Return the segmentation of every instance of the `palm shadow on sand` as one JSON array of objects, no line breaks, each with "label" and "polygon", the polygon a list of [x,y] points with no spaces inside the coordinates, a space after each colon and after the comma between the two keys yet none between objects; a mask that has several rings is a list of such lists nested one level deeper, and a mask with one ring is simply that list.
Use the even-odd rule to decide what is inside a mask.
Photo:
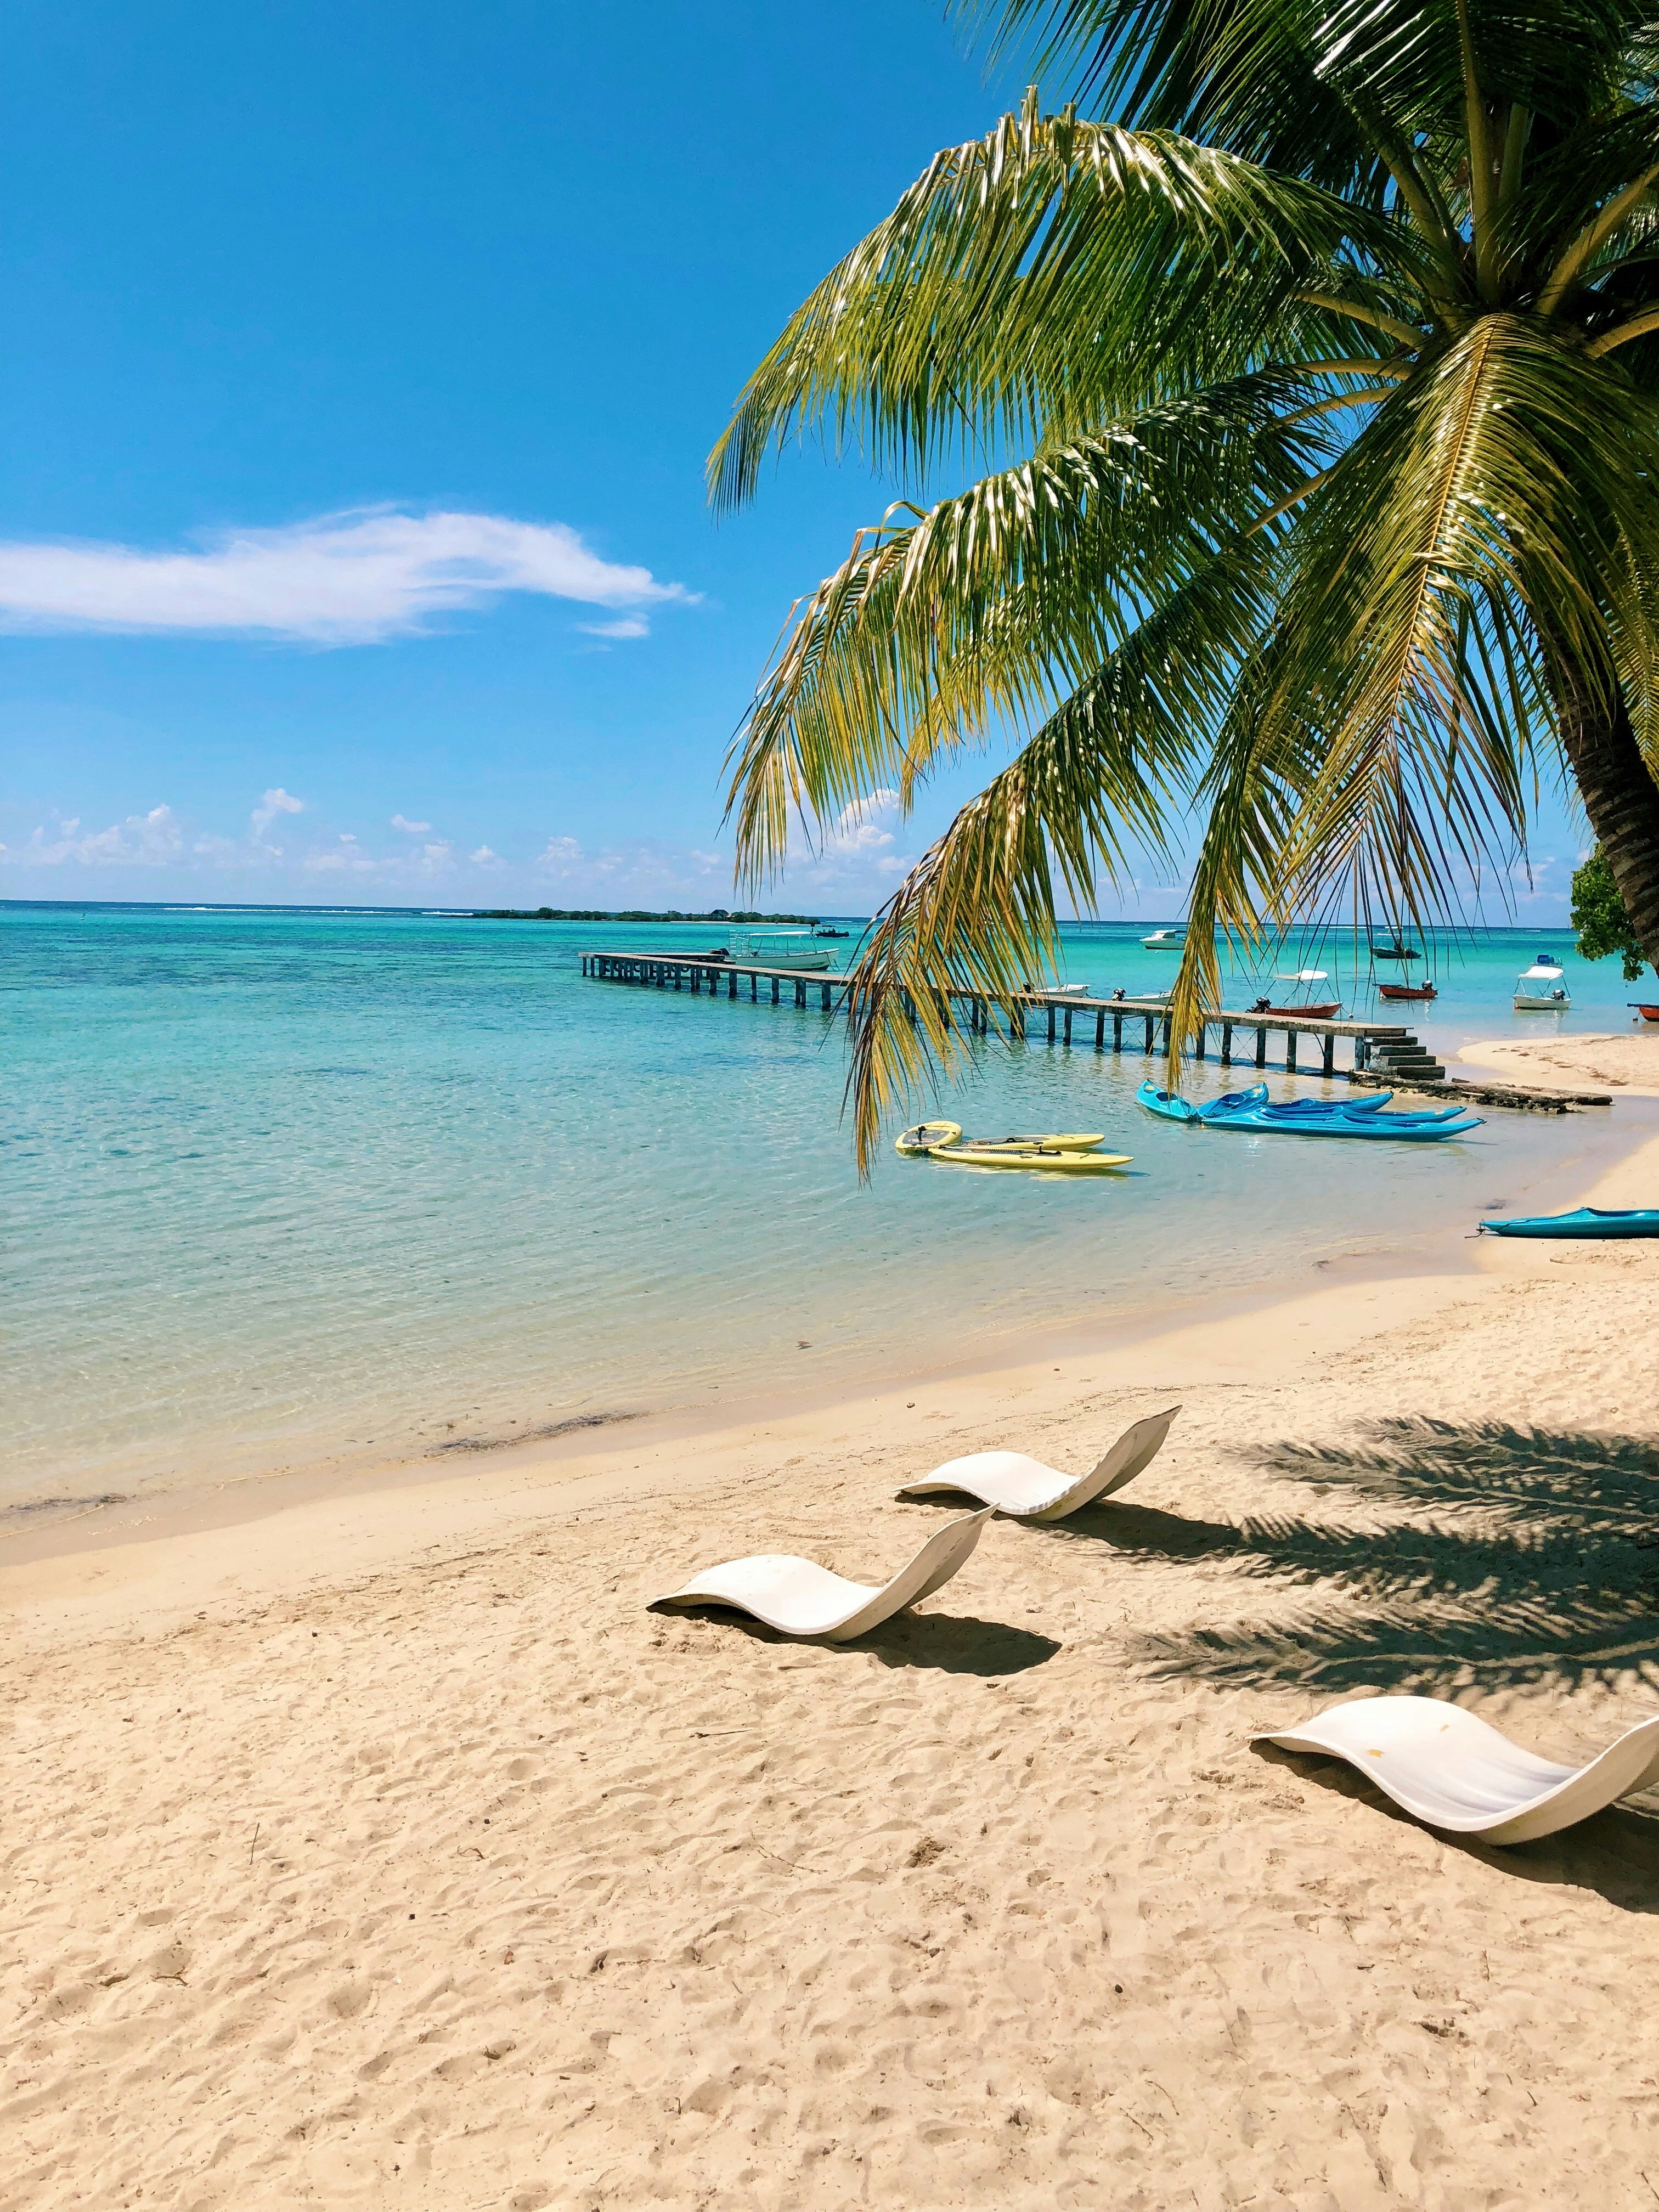
[{"label": "palm shadow on sand", "polygon": [[[1282,1443],[1252,1455],[1263,1473],[1382,1510],[1384,1525],[1367,1530],[1309,1514],[1264,1514],[1237,1523],[1164,1523],[1173,1516],[1097,1514],[1101,1536],[1132,1556],[1225,1559],[1227,1572],[1270,1600],[1229,1624],[1138,1638],[1132,1656],[1159,1674],[1309,1692],[1316,1703],[1366,1688],[1446,1697],[1522,1687],[1628,1687],[1635,1676],[1659,1692],[1659,1449],[1645,1438],[1401,1418],[1375,1425],[1350,1447]],[[1524,1881],[1592,1888],[1623,1911],[1659,1913],[1659,1799],[1650,1794],[1553,1837],[1504,1848],[1447,1836],[1446,1844]],[[1399,1821],[1411,1818],[1342,1761],[1314,1761],[1261,1745],[1258,1755]]]},{"label": "palm shadow on sand", "polygon": [[1121,1557],[1224,1562],[1228,1577],[1279,1601],[1226,1625],[1140,1638],[1133,1656],[1163,1672],[1338,1693],[1363,1686],[1445,1696],[1461,1689],[1623,1683],[1640,1673],[1659,1691],[1659,1446],[1638,1437],[1401,1418],[1377,1424],[1351,1447],[1283,1443],[1251,1454],[1264,1474],[1382,1510],[1370,1528],[1308,1513],[1268,1512],[1231,1522],[1199,1521],[1113,1502],[1054,1526],[1052,1533],[1106,1543]]}]

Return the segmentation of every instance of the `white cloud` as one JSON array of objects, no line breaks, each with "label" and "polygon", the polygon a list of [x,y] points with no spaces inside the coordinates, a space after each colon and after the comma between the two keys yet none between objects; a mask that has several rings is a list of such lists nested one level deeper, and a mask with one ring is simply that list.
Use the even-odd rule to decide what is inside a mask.
[{"label": "white cloud", "polygon": [[17,865],[55,866],[70,863],[97,866],[165,866],[181,856],[184,842],[183,831],[171,807],[164,803],[143,815],[134,815],[100,831],[79,836],[80,817],[59,818],[55,835],[49,839],[44,825],[36,828],[26,846],[6,855]]},{"label": "white cloud", "polygon": [[798,818],[792,827],[788,866],[789,879],[812,890],[841,890],[854,897],[885,897],[886,887],[913,866],[915,855],[898,851],[896,830],[884,825],[899,818],[901,804],[899,792],[884,787],[848,805],[830,822],[810,824]]},{"label": "white cloud", "polygon": [[550,836],[546,847],[534,864],[539,869],[556,874],[562,874],[581,863],[584,858],[583,849],[578,840],[567,836]]},{"label": "white cloud", "polygon": [[278,814],[298,814],[305,810],[305,802],[289,793],[282,787],[265,790],[258,806],[252,811],[250,817],[255,839],[263,839],[264,832]]},{"label": "white cloud", "polygon": [[881,853],[891,848],[895,842],[893,833],[882,828],[878,817],[897,816],[901,797],[896,790],[879,788],[863,801],[854,801],[844,808],[827,830],[821,833],[820,849],[823,854],[848,857]]},{"label": "white cloud", "polygon": [[413,835],[423,835],[432,829],[430,822],[409,820],[399,811],[390,817],[391,826],[401,831]]},{"label": "white cloud", "polygon": [[[210,538],[205,550],[154,552],[109,543],[0,542],[0,625],[14,629],[250,635],[261,633],[325,647],[362,643],[421,632],[442,613],[487,605],[506,592],[521,592],[623,610],[696,599],[680,586],[659,583],[645,568],[607,562],[569,526],[460,512],[410,515],[389,509],[350,510],[281,528],[229,531]],[[643,635],[646,618],[637,611],[602,627],[604,635]]]},{"label": "white cloud", "polygon": [[[646,838],[591,842],[572,835],[550,835],[532,857],[505,859],[486,842],[470,848],[445,837],[418,834],[411,817],[377,817],[393,827],[356,834],[323,818],[320,805],[272,786],[237,825],[223,832],[216,823],[162,805],[89,832],[81,819],[54,816],[0,856],[8,867],[97,869],[100,896],[155,897],[163,868],[173,875],[173,896],[374,901],[460,898],[467,873],[488,875],[496,904],[701,908],[734,902],[730,854],[716,841],[703,848]],[[892,827],[896,802],[883,793],[881,819],[855,807],[824,826],[810,854],[797,845],[786,881],[771,887],[760,903],[845,913],[870,911],[910,861]],[[191,877],[201,889],[184,890]]]},{"label": "white cloud", "polygon": [[644,637],[649,634],[649,620],[642,615],[629,615],[605,623],[578,625],[586,635],[606,640],[629,640]]},{"label": "white cloud", "polygon": [[375,872],[379,864],[362,850],[354,833],[340,832],[334,844],[313,852],[302,863],[306,871],[312,873],[370,873]]}]

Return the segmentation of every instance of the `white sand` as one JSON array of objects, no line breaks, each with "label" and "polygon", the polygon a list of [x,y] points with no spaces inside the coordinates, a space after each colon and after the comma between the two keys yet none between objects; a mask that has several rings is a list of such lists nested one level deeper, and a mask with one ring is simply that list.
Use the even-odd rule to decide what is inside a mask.
[{"label": "white sand", "polygon": [[[1128,1348],[677,1442],[622,1432],[582,1454],[518,1453],[462,1480],[296,1505],[236,1528],[188,1527],[0,1570],[8,1614],[0,2205],[21,2207],[701,2207],[1337,2208],[1631,2209],[1659,2203],[1659,1811],[1619,1808],[1569,1835],[1505,1851],[1445,1842],[1403,1818],[1345,1768],[1251,1749],[1249,1737],[1362,1686],[1450,1689],[1540,1751],[1576,1757],[1654,1708],[1659,1681],[1659,1553],[1651,1551],[1659,1248],[1497,1246],[1471,1275],[1352,1285]],[[793,1647],[722,1620],[655,1617],[641,1603],[692,1565],[754,1548],[793,1548],[873,1577],[908,1553],[940,1509],[896,1504],[894,1486],[959,1450],[1007,1442],[1080,1466],[1122,1420],[1180,1396],[1187,1407],[1164,1455],[1121,1501],[1050,1532],[994,1522],[965,1571],[915,1614],[850,1649]],[[1659,1146],[1596,1194],[1627,1204],[1659,1188]]]},{"label": "white sand", "polygon": [[1659,1097],[1659,1026],[1612,1034],[1587,1036],[1571,1034],[1519,1041],[1507,1039],[1482,1042],[1461,1048],[1457,1060],[1498,1072],[1510,1080],[1550,1089],[1605,1088],[1639,1096]]}]

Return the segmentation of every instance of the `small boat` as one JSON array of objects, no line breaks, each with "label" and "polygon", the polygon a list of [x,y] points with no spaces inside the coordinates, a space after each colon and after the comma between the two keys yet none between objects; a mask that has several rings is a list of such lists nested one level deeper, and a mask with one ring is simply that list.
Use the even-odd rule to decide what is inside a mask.
[{"label": "small boat", "polygon": [[1464,1134],[1482,1124],[1481,1117],[1467,1116],[1461,1107],[1431,1117],[1376,1110],[1345,1111],[1339,1106],[1326,1113],[1277,1109],[1257,1096],[1264,1085],[1198,1107],[1146,1081],[1137,1089],[1138,1103],[1159,1117],[1203,1127],[1235,1128],[1326,1137],[1404,1141],[1434,1141]]},{"label": "small boat", "polygon": [[848,931],[830,927],[819,927],[812,933],[817,939],[846,939],[849,934]]},{"label": "small boat", "polygon": [[1048,987],[1045,995],[1065,997],[1085,997],[1088,995],[1088,987],[1085,982],[1059,982]]},{"label": "small boat", "polygon": [[938,1120],[915,1125],[902,1132],[896,1140],[895,1149],[903,1157],[925,1156],[945,1146],[955,1144],[962,1138],[962,1127],[951,1121]]},{"label": "small boat", "polygon": [[1644,1002],[1626,1002],[1637,1011],[1643,1020],[1651,1024],[1659,1024],[1659,1004],[1651,1004]]},{"label": "small boat", "polygon": [[1158,929],[1141,939],[1142,948],[1154,951],[1181,952],[1184,948],[1186,930],[1182,927],[1173,929]]},{"label": "small boat", "polygon": [[[1305,1018],[1312,1019],[1335,1019],[1341,1014],[1341,1001],[1315,1000],[1310,996],[1306,1000],[1297,1000],[1285,1005],[1274,1005],[1267,996],[1258,1000],[1249,1011],[1279,1018]],[[1276,975],[1273,980],[1286,981],[1306,988],[1311,994],[1312,986],[1328,981],[1326,971],[1304,970],[1289,975]]]},{"label": "small boat", "polygon": [[1372,945],[1370,949],[1372,960],[1407,963],[1419,959],[1421,956],[1419,950],[1407,946],[1396,933],[1392,944],[1386,945]]},{"label": "small boat", "polygon": [[803,929],[749,932],[744,958],[758,966],[787,969],[821,971],[830,968],[833,955],[816,944],[812,931]]},{"label": "small boat", "polygon": [[1512,1002],[1516,1011],[1565,1011],[1571,1007],[1571,999],[1559,962],[1547,951],[1538,954],[1534,964],[1518,977]]},{"label": "small boat", "polygon": [[1605,1239],[1659,1236],[1659,1208],[1612,1210],[1584,1206],[1553,1217],[1513,1218],[1481,1220],[1479,1225],[1481,1232],[1511,1237],[1542,1238],[1590,1238]]},{"label": "small boat", "polygon": [[1030,1169],[1084,1174],[1115,1170],[1130,1164],[1133,1156],[1064,1149],[1053,1144],[1005,1145],[967,1142],[934,1150],[929,1157],[936,1160],[989,1168]]},{"label": "small boat", "polygon": [[1430,1001],[1437,998],[1437,988],[1431,983],[1413,986],[1382,983],[1377,986],[1379,998],[1390,1001]]},{"label": "small boat", "polygon": [[1173,990],[1128,992],[1121,986],[1111,994],[1112,1003],[1125,1003],[1135,1010],[1151,1007],[1167,1007],[1173,1000]]},{"label": "small boat", "polygon": [[728,948],[720,946],[692,956],[694,959],[708,963],[729,963],[731,957]]}]

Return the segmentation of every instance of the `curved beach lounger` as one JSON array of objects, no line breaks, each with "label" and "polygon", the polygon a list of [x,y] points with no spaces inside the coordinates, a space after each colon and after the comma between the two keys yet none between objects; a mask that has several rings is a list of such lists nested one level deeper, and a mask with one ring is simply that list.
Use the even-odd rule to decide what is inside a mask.
[{"label": "curved beach lounger", "polygon": [[791,1555],[757,1555],[721,1564],[697,1574],[677,1591],[651,1601],[653,1607],[720,1602],[743,1610],[786,1635],[839,1642],[855,1638],[939,1589],[958,1571],[972,1553],[993,1508],[949,1522],[934,1534],[899,1572],[879,1589],[851,1581],[804,1559]]},{"label": "curved beach lounger", "polygon": [[1525,1751],[1473,1713],[1447,1701],[1402,1695],[1359,1700],[1333,1706],[1297,1729],[1261,1738],[1292,1751],[1329,1754],[1348,1760],[1411,1814],[1434,1827],[1504,1845],[1541,1838],[1575,1824],[1636,1790],[1659,1785],[1659,1716],[1635,1725],[1585,1767],[1565,1767]]},{"label": "curved beach lounger", "polygon": [[1124,1487],[1148,1466],[1163,1445],[1180,1406],[1139,1419],[1125,1432],[1088,1474],[1075,1479],[1026,1455],[1011,1451],[990,1451],[967,1455],[945,1463],[926,1478],[902,1487],[896,1494],[901,1498],[926,1497],[948,1492],[966,1492],[1009,1516],[1030,1521],[1056,1521]]}]

